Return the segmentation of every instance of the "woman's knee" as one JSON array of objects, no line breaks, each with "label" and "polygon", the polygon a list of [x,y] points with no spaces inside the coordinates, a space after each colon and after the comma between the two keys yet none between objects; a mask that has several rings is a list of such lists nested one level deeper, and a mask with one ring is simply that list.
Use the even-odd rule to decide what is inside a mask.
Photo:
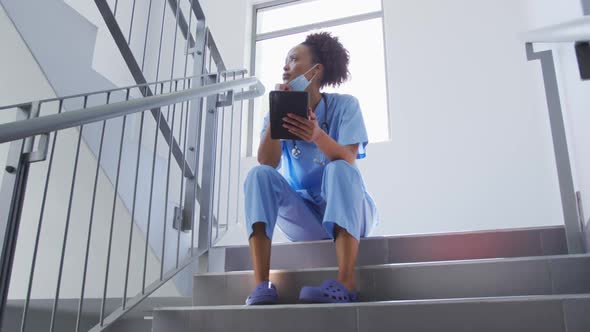
[{"label": "woman's knee", "polygon": [[334,172],[340,173],[344,172],[348,172],[355,171],[353,166],[345,160],[340,159],[338,160],[334,160],[327,164],[325,168],[325,172],[333,173]]},{"label": "woman's knee", "polygon": [[324,229],[331,235],[334,240],[340,235],[349,236],[359,241],[363,234],[364,228],[360,220],[354,219],[344,222],[345,221],[333,222],[328,222],[324,221],[323,224]]},{"label": "woman's knee", "polygon": [[327,164],[324,171],[324,175],[327,181],[345,178],[350,180],[355,179],[353,182],[358,182],[361,178],[359,171],[351,164],[344,160],[336,160]]},{"label": "woman's knee", "polygon": [[277,170],[270,166],[266,165],[258,165],[251,169],[248,173],[245,182],[247,184],[250,182],[255,181],[259,181],[263,179],[267,179],[276,176],[276,174],[278,174]]},{"label": "woman's knee", "polygon": [[267,224],[266,222],[256,221],[251,227],[252,230],[251,235],[264,235],[268,237],[268,236],[266,233]]},{"label": "woman's knee", "polygon": [[260,237],[262,236],[272,241],[273,229],[267,222],[259,221],[257,221],[251,224],[247,224],[248,239],[252,238],[253,237]]}]

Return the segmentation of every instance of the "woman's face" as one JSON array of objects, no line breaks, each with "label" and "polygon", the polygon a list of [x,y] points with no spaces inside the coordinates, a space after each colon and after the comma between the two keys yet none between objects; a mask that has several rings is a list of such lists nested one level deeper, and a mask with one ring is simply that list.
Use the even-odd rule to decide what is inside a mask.
[{"label": "woman's face", "polygon": [[[304,45],[299,44],[293,48],[289,51],[285,60],[285,64],[283,68],[283,82],[288,84],[288,82],[309,70],[314,64],[312,60],[311,54],[308,47]],[[320,77],[319,70],[320,66],[316,66],[313,70],[310,71],[305,75],[308,80],[316,74],[319,74],[315,77],[314,81]]]}]

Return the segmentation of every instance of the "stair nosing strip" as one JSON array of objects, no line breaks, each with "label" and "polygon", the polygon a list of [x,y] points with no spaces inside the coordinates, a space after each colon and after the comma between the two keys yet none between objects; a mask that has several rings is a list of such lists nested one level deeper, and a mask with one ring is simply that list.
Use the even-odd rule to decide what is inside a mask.
[{"label": "stair nosing strip", "polygon": [[[464,265],[487,264],[505,262],[512,263],[521,262],[544,261],[550,261],[554,259],[577,259],[590,258],[590,253],[574,254],[535,256],[496,258],[468,259],[464,260],[451,260],[439,261],[417,262],[391,263],[382,264],[357,266],[357,270],[372,269],[402,268],[407,267],[435,266],[446,265]],[[337,267],[317,267],[319,268],[299,269],[271,269],[271,272],[277,273],[302,272],[311,272],[332,271],[337,270]],[[192,277],[203,277],[251,274],[253,270],[244,270],[240,271],[213,272],[203,273],[196,273]]]},{"label": "stair nosing strip", "polygon": [[226,310],[230,309],[257,310],[291,309],[296,308],[327,308],[350,307],[392,306],[425,305],[464,303],[487,303],[512,302],[558,301],[580,299],[590,299],[590,294],[553,294],[549,295],[527,295],[507,296],[485,297],[461,298],[428,299],[412,300],[404,300],[382,301],[365,302],[332,304],[284,304],[260,306],[232,305],[206,306],[168,307],[154,308],[154,311],[177,311],[200,310]]},{"label": "stair nosing strip", "polygon": [[[424,233],[402,234],[394,235],[372,236],[361,239],[363,240],[385,240],[403,238],[408,238],[436,236],[474,235],[479,235],[489,233],[506,233],[515,232],[538,231],[548,230],[563,229],[564,225],[553,225],[549,226],[533,227],[510,228],[491,230],[457,231],[453,232],[429,233]],[[315,241],[295,242],[286,242],[273,244],[273,246],[295,246],[305,244],[328,243],[332,243],[332,240],[319,240]],[[212,247],[215,249],[239,249],[248,248],[248,245],[231,245]]]}]

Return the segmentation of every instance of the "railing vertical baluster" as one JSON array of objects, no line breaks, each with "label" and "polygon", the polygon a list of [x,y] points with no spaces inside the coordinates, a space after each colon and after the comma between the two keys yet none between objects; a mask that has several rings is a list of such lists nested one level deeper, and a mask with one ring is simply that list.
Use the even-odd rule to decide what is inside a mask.
[{"label": "railing vertical baluster", "polygon": [[[150,186],[150,192],[148,210],[148,218],[147,222],[148,226],[149,231],[149,226],[151,222],[151,215],[153,199],[153,189],[154,179],[155,167],[157,152],[157,145],[159,134],[158,130],[156,130],[155,133],[153,153],[152,164],[152,170]],[[147,267],[147,257],[144,261],[144,265],[142,283],[142,294],[146,293],[145,292],[145,275]],[[161,106],[158,110],[158,119],[156,128],[160,128],[160,122],[162,117],[161,112]],[[161,93],[163,93],[164,87],[163,83],[160,83],[160,87]],[[146,251],[147,249],[147,245],[149,240],[146,236]]]},{"label": "railing vertical baluster", "polygon": [[[50,332],[54,331],[55,322],[55,318],[57,311],[57,306],[59,299],[60,290],[61,286],[61,282],[63,271],[64,260],[70,221],[72,204],[77,172],[81,142],[83,133],[84,126],[82,125],[79,132],[74,165],[73,174],[72,180],[70,188],[70,193],[67,213],[64,233],[59,267],[58,274],[58,278],[57,282],[56,293],[53,304],[52,311],[50,326]],[[88,96],[85,96],[83,108],[87,107]]]},{"label": "railing vertical baluster", "polygon": [[115,4],[113,14],[113,16],[117,17],[116,16],[118,5],[118,0],[115,0]]},{"label": "railing vertical baluster", "polygon": [[[230,145],[229,143],[230,148],[228,166],[229,164],[228,171],[227,190],[226,213],[226,231],[230,230],[229,229],[229,206],[231,186],[232,165],[233,145],[233,139],[234,133],[233,129],[234,119],[234,101],[232,100],[231,112],[230,133]],[[233,74],[233,82],[236,78],[235,72]]]},{"label": "railing vertical baluster", "polygon": [[[238,222],[240,201],[239,202],[241,191],[241,186],[240,182],[241,178],[241,160],[242,142],[242,138],[243,116],[243,111],[244,101],[243,98],[240,102],[240,110],[239,115],[240,113],[239,128],[239,136],[238,159],[238,171],[237,186],[236,209],[236,223]],[[242,71],[242,78],[245,78],[245,73]],[[243,95],[244,90],[242,87],[241,92]]]},{"label": "railing vertical baluster", "polygon": [[161,30],[159,44],[159,48],[157,62],[156,74],[155,81],[158,81],[159,75],[160,63],[161,59],[162,45],[164,28],[164,24],[166,12],[166,7],[167,1],[163,0],[164,4],[163,8],[163,12],[161,26]]},{"label": "railing vertical baluster", "polygon": [[[181,104],[180,138],[182,135],[182,127],[185,104],[186,106],[186,115],[184,132],[183,155],[183,160],[184,160],[181,171],[181,184],[179,202],[180,207],[181,219],[177,226],[177,242],[176,265],[177,269],[179,265],[180,247],[180,235],[183,224],[185,214],[184,211],[183,199],[185,178],[186,162],[187,157],[186,148],[188,132],[189,108],[189,101]],[[184,67],[184,77],[187,77],[188,61],[188,52],[189,48],[190,32],[192,21],[192,15],[189,11],[189,20],[186,32],[185,60]],[[183,89],[186,88],[187,79],[183,79]],[[194,171],[195,178],[198,170],[195,166]],[[191,9],[193,0],[190,0],[190,7]],[[180,8],[180,4],[178,4],[178,8]]]},{"label": "railing vertical baluster", "polygon": [[[103,326],[104,322],[104,315],[108,285],[108,281],[110,262],[110,257],[112,246],[112,241],[114,222],[116,206],[116,202],[118,195],[118,190],[120,170],[122,155],[123,146],[125,133],[126,121],[127,116],[123,116],[122,128],[118,161],[113,199],[113,204],[109,234],[106,268],[105,269],[105,278],[102,301],[101,303],[100,320],[100,326]],[[129,100],[130,89],[128,88],[126,92],[126,100]]]},{"label": "railing vertical baluster", "polygon": [[[220,144],[215,148],[219,150],[219,172],[217,173],[219,178],[217,189],[217,202],[216,217],[217,215],[216,222],[216,240],[219,235],[219,229],[221,218],[220,219],[221,194],[222,184],[223,176],[222,178],[223,168],[223,162],[224,140],[225,114],[225,107],[221,107],[221,131],[220,136],[221,134]],[[224,72],[224,82],[228,81],[227,80],[227,76]]]},{"label": "railing vertical baluster", "polygon": [[[104,137],[106,124],[106,119],[102,123],[100,143],[99,146],[99,151],[97,159],[97,163],[93,188],[92,202],[91,205],[90,217],[87,235],[87,242],[85,252],[85,258],[83,271],[81,292],[77,315],[76,324],[76,332],[78,332],[80,328],[81,320],[81,316],[83,308],[84,295],[86,283],[86,279],[89,255],[92,231],[92,227],[94,218],[94,214],[96,198],[96,194],[98,182],[99,172],[101,168],[100,166],[102,155],[102,150],[104,141]],[[106,104],[109,104],[110,100],[110,91],[106,96]]]},{"label": "railing vertical baluster", "polygon": [[[145,250],[144,260],[144,264],[142,280],[142,294],[146,293],[145,292],[145,283],[147,268],[147,252],[149,241],[149,233],[151,222],[151,209],[153,201],[153,187],[154,179],[155,165],[157,153],[158,131],[156,130],[155,134],[154,151],[152,163],[152,170],[150,190],[149,207],[147,226],[147,230]],[[159,108],[159,112],[157,124],[157,128],[159,128],[162,117],[161,112],[161,108]],[[164,252],[165,244],[163,241],[162,246],[162,254],[161,261],[163,265],[164,259]],[[161,83],[160,86],[161,94],[163,94],[164,88],[164,83]],[[160,281],[162,277],[162,271],[160,274]],[[169,107],[168,112],[169,114]]]},{"label": "railing vertical baluster", "polygon": [[[165,193],[164,208],[163,231],[162,254],[161,258],[160,275],[160,280],[164,279],[163,278],[163,274],[165,259],[165,250],[167,223],[167,219],[169,190],[170,174],[171,154],[172,152],[171,145],[169,145],[169,150],[167,168],[166,186]],[[170,133],[170,141],[172,141],[174,132],[175,118],[175,114],[176,104],[174,104],[172,108],[172,121]],[[176,91],[178,87],[177,81],[175,87]],[[146,246],[146,260],[147,258],[147,244]],[[145,272],[144,274],[144,284],[145,282]],[[148,234],[149,232],[149,225],[148,227]]]},{"label": "railing vertical baluster", "polygon": [[[33,282],[39,245],[40,240],[41,228],[43,223],[43,219],[47,198],[47,194],[52,168],[54,157],[56,143],[58,135],[58,131],[55,131],[54,134],[48,167],[45,179],[45,183],[44,190],[39,217],[34,247],[33,251],[33,255],[27,290],[27,294],[25,299],[22,319],[21,324],[21,332],[25,331],[26,325],[26,319],[27,319]],[[58,114],[62,113],[63,105],[63,99],[59,101],[58,110]]]},{"label": "railing vertical baluster", "polygon": [[[187,75],[188,57],[190,46],[190,39],[192,35],[191,32],[192,22],[192,18],[193,16],[189,9],[189,20],[187,29],[186,34],[187,38],[186,38],[185,59],[185,64],[184,77],[188,76]],[[193,0],[190,0],[190,8],[192,8],[193,4]],[[195,40],[195,45],[192,47],[197,47],[196,42]]]},{"label": "railing vertical baluster", "polygon": [[209,52],[208,51],[209,55],[208,70],[209,75],[211,73],[212,59],[212,53],[210,48],[208,48]]},{"label": "railing vertical baluster", "polygon": [[[172,59],[170,77],[170,90],[168,91],[172,92],[172,80],[174,76],[175,59],[177,40],[178,24],[175,25],[175,30],[173,43],[172,52]],[[175,16],[176,21],[178,21],[178,18],[180,6],[177,5]],[[167,110],[167,116],[166,121],[169,122],[170,106],[171,105],[168,105]],[[170,137],[171,138],[170,142],[172,142],[174,137],[173,133]]]},{"label": "railing vertical baluster", "polygon": [[[183,195],[185,178],[184,174],[185,170],[186,162],[184,162],[181,168],[180,179],[180,185],[181,185],[179,194],[179,204],[180,208],[179,212],[182,216],[184,215],[183,208]],[[180,237],[181,227],[182,229],[182,221],[177,224],[177,239],[176,262],[176,268],[178,268],[179,264]],[[183,149],[183,160],[187,161],[186,160],[186,139],[187,133],[186,129],[187,129],[186,123],[188,123],[188,108],[186,117]],[[182,139],[182,135],[184,110],[184,103],[181,104],[181,113],[180,126],[179,141],[183,140]]]},{"label": "railing vertical baluster", "polygon": [[[174,76],[175,58],[177,42],[178,26],[178,24],[175,24],[175,28],[173,44],[172,62],[171,69],[171,74],[170,78],[171,80]],[[180,4],[177,3],[176,8],[175,18],[175,22],[178,22],[179,13],[180,9]]]},{"label": "railing vertical baluster", "polygon": [[130,45],[131,41],[132,31],[134,19],[135,10],[136,4],[136,0],[133,0],[131,17],[129,30],[127,44]]},{"label": "railing vertical baluster", "polygon": [[[135,217],[136,205],[137,189],[139,170],[140,162],[143,131],[144,119],[145,115],[145,111],[142,110],[140,120],[140,127],[138,143],[136,165],[136,172],[135,177],[133,198],[132,207],[131,219],[129,233],[128,248],[126,269],[124,287],[123,291],[122,306],[125,310],[127,299],[127,293],[129,274],[129,270],[131,262],[131,253],[133,233]],[[144,95],[147,95],[148,86],[145,87]]]},{"label": "railing vertical baluster", "polygon": [[152,1],[154,0],[150,0],[149,2],[148,9],[147,21],[146,26],[146,30],[144,40],[144,45],[142,57],[141,71],[143,72],[144,70],[145,61],[147,45],[148,38],[149,32],[149,26],[151,17],[151,13]]},{"label": "railing vertical baluster", "polygon": [[[213,212],[215,201],[215,191],[217,179],[220,175],[217,171],[217,160],[219,148],[219,109],[215,103],[214,110],[214,129],[213,131],[214,141],[212,153],[213,154],[212,169],[212,179],[211,190],[212,194],[211,203],[211,215],[212,217],[210,222],[215,222],[215,239],[218,234],[218,216]],[[216,83],[219,83],[221,78],[219,72],[216,71]],[[220,96],[217,93],[215,100],[218,101]],[[209,247],[213,244],[213,240],[210,241]],[[211,233],[213,231],[211,228]]]},{"label": "railing vertical baluster", "polygon": [[[190,218],[191,227],[191,248],[190,253],[192,258],[194,255],[194,242],[195,228],[199,225],[194,223],[196,211],[195,205],[195,201],[200,200],[198,189],[198,183],[199,171],[200,157],[201,135],[202,119],[202,115],[203,105],[207,106],[206,105],[205,98],[201,97],[197,103],[198,110],[194,114],[197,119],[195,122],[197,123],[196,134],[196,139],[193,143],[195,144],[194,150],[195,150],[194,176],[193,183],[193,192],[195,196],[191,202],[192,206],[192,210]],[[191,82],[189,79],[189,89],[191,86]],[[203,80],[203,77],[200,77],[202,84]],[[200,220],[200,216],[198,219]]]}]

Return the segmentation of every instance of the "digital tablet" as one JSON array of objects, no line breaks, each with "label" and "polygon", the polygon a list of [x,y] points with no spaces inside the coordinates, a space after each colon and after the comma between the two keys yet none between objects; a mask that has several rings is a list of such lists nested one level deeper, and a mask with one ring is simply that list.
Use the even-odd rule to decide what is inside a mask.
[{"label": "digital tablet", "polygon": [[270,105],[270,116],[269,116],[271,135],[271,139],[286,139],[301,140],[299,137],[289,132],[287,128],[283,127],[284,122],[282,118],[287,116],[288,113],[292,113],[307,118],[308,116],[309,101],[308,92],[302,91],[278,91],[270,91],[269,95]]}]

